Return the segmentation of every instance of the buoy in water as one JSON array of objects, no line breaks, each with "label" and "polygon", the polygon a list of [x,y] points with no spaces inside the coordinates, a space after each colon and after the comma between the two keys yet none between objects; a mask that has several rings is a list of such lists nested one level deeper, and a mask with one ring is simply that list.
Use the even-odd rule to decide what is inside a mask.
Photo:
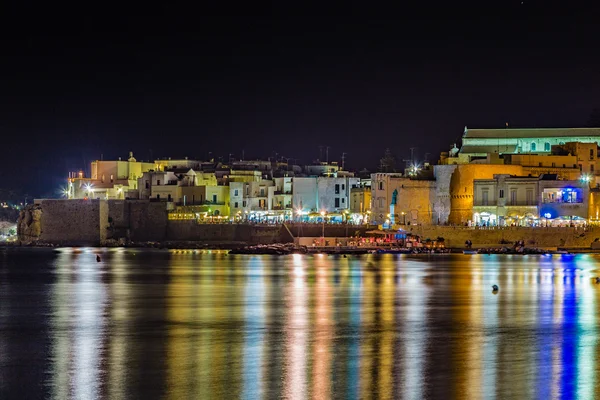
[{"label": "buoy in water", "polygon": [[499,290],[499,287],[498,286],[494,284],[492,287],[493,291],[495,292]]},{"label": "buoy in water", "polygon": [[96,255],[96,260],[97,262],[101,262],[101,257],[98,255]]}]

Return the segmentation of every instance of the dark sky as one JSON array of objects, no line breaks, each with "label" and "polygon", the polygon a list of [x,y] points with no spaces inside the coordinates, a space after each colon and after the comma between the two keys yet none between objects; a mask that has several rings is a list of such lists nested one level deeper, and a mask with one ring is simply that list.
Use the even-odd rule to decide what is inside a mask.
[{"label": "dark sky", "polygon": [[131,149],[139,160],[171,156],[206,159],[209,152],[227,158],[229,154],[266,158],[277,153],[306,162],[319,157],[319,145],[330,146],[329,160],[337,160],[346,151],[348,167],[374,169],[387,146],[400,159],[408,157],[412,146],[421,161],[427,152],[431,161],[458,139],[465,127],[539,126],[584,126],[592,109],[600,106],[600,27],[593,18],[598,10],[580,9],[573,2],[545,4],[515,1],[493,1],[476,3],[451,2],[444,10],[424,1],[418,8],[368,10],[365,2],[325,10],[265,9],[263,16],[243,16],[243,11],[232,6],[240,16],[223,16],[223,10],[186,9],[172,6],[150,9],[41,9],[30,3],[2,12],[0,118],[2,168],[0,186],[25,190],[37,196],[50,194],[63,183],[68,171],[88,166],[91,159],[125,157]]}]

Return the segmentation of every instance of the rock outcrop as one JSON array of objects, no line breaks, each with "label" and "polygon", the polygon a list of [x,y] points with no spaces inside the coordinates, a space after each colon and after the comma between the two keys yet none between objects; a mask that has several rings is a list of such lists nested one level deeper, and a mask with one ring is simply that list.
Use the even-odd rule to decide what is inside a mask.
[{"label": "rock outcrop", "polygon": [[39,240],[42,232],[41,225],[42,210],[40,205],[28,205],[22,211],[21,209],[17,224],[17,233],[19,241],[23,243],[31,243]]}]

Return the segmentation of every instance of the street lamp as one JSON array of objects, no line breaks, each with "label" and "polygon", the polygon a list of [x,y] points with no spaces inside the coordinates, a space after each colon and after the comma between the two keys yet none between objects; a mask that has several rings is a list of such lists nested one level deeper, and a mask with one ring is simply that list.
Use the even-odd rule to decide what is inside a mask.
[{"label": "street lamp", "polygon": [[403,217],[403,225],[406,225],[405,216],[405,212],[401,212],[401,214]]}]

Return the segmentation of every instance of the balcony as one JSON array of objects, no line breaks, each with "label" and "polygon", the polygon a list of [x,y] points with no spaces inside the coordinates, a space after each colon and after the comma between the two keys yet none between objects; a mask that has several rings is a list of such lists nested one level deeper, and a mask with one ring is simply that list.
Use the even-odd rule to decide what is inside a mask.
[{"label": "balcony", "polygon": [[526,206],[535,207],[538,205],[537,202],[531,201],[515,201],[513,202],[510,201],[506,202],[505,206],[509,207],[514,206]]},{"label": "balcony", "polygon": [[277,195],[292,195],[292,191],[284,191],[278,190],[280,191],[275,191],[274,194]]},{"label": "balcony", "polygon": [[495,201],[474,201],[474,206],[497,206],[497,202]]},{"label": "balcony", "polygon": [[284,206],[280,205],[274,205],[272,209],[275,210],[290,210],[292,209],[292,205],[290,204],[288,204]]},{"label": "balcony", "polygon": [[218,202],[208,201],[204,200],[206,201],[186,201],[185,204],[181,201],[177,203],[177,205],[194,206],[224,206],[226,202]]}]

